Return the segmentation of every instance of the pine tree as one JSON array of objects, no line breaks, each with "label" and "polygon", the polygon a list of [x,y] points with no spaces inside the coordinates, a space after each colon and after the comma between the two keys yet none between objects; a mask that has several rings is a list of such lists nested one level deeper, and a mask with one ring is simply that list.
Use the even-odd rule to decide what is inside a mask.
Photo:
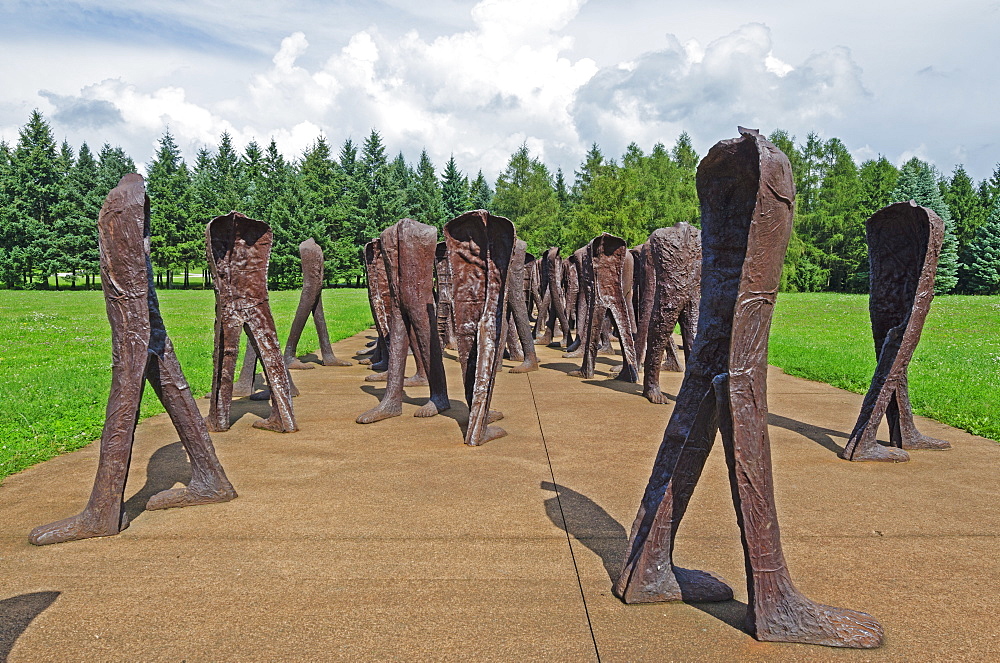
[{"label": "pine tree", "polygon": [[1000,295],[1000,200],[998,200],[989,216],[977,229],[972,239],[968,244],[962,257],[961,278],[965,290],[973,294]]},{"label": "pine tree", "polygon": [[199,257],[204,255],[204,239],[201,224],[191,217],[192,207],[191,177],[173,137],[167,129],[160,139],[158,149],[153,160],[147,167],[147,192],[150,199],[151,261],[155,270],[166,276],[165,284],[168,289],[172,286],[174,270],[183,269],[185,288],[189,285],[190,264],[199,262]]},{"label": "pine tree", "polygon": [[20,281],[29,286],[33,284],[37,271],[42,279],[42,287],[48,287],[47,277],[54,271],[50,250],[54,243],[53,212],[59,197],[61,178],[56,145],[50,127],[36,108],[19,132],[19,139],[11,159],[12,190],[11,210],[2,244],[7,250],[7,259],[13,263],[5,268],[20,272]]},{"label": "pine tree", "polygon": [[418,162],[416,170],[410,183],[410,216],[416,220],[436,227],[440,229],[449,218],[443,201],[441,185],[438,181],[435,168],[426,151],[422,150]]},{"label": "pine tree", "polygon": [[529,252],[539,253],[550,246],[562,244],[562,231],[559,214],[559,204],[551,178],[545,165],[538,160],[530,157],[526,143],[512,154],[505,170],[498,177],[492,204],[494,213],[509,218],[515,225],[518,236],[527,242]]},{"label": "pine tree", "polygon": [[470,209],[470,200],[468,179],[459,171],[453,155],[451,155],[442,174],[442,200],[446,221],[456,217]]},{"label": "pine tree", "polygon": [[371,238],[377,236],[381,231],[401,218],[405,209],[405,196],[393,174],[393,170],[385,155],[385,147],[378,132],[373,129],[364,143],[358,169],[357,178],[360,184],[358,206],[363,226],[355,229],[356,244],[361,247]]},{"label": "pine tree", "polygon": [[217,214],[225,214],[231,211],[243,211],[246,194],[243,188],[242,163],[233,145],[231,135],[227,132],[223,132],[214,158],[212,185],[215,191],[218,208]]},{"label": "pine tree", "polygon": [[117,186],[120,180],[124,175],[137,172],[136,166],[133,160],[118,146],[113,147],[106,143],[101,148],[98,159],[98,186],[102,193],[102,199],[113,189]]},{"label": "pine tree", "polygon": [[[691,139],[687,132],[682,132],[670,153],[671,162],[677,167],[672,170],[662,165],[656,169],[656,178],[662,188],[671,192],[666,198],[670,200],[673,212],[667,212],[667,225],[673,225],[680,221],[698,224],[700,219],[700,208],[696,185],[696,173],[700,158],[693,147]],[[650,155],[651,162],[655,163],[664,161],[661,153],[664,149],[662,145],[657,144]]]},{"label": "pine tree", "polygon": [[928,164],[915,157],[903,165],[892,198],[897,202],[913,200],[918,204],[932,209],[945,223],[944,237],[935,280],[935,292],[940,295],[953,291],[958,281],[957,275],[958,267],[958,245],[948,207],[941,195],[933,168]]},{"label": "pine tree", "polygon": [[987,214],[987,209],[982,207],[981,201],[973,185],[972,179],[968,175],[961,163],[954,170],[950,180],[944,181],[945,187],[944,198],[955,226],[956,235],[959,245],[959,253],[961,254],[974,235],[977,228],[985,221]]},{"label": "pine tree", "polygon": [[481,170],[479,170],[476,177],[470,185],[470,194],[469,207],[473,209],[491,209],[493,192]]},{"label": "pine tree", "polygon": [[78,276],[83,276],[89,285],[90,277],[99,272],[99,260],[96,222],[104,198],[97,189],[98,166],[88,145],[83,143],[73,166],[62,181],[59,201],[56,206],[55,244],[59,255],[59,270],[70,273],[71,287],[75,288]]}]

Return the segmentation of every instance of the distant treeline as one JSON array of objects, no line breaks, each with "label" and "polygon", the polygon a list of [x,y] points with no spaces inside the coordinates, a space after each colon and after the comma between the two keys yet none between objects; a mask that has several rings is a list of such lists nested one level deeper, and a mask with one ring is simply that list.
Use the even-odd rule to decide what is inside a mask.
[{"label": "distant treeline", "polygon": [[[301,283],[298,243],[313,236],[325,250],[327,283],[357,285],[363,282],[362,246],[386,227],[406,215],[437,227],[465,210],[483,208],[510,218],[535,254],[552,245],[571,252],[603,231],[623,237],[631,246],[643,242],[652,230],[681,221],[699,223],[695,176],[699,158],[685,132],[670,149],[657,143],[647,154],[633,142],[619,159],[607,158],[595,143],[569,181],[560,168],[553,173],[523,145],[515,152],[491,188],[481,170],[471,179],[450,158],[440,173],[424,151],[414,166],[401,153],[391,160],[380,135],[374,129],[360,146],[346,139],[336,153],[322,135],[296,161],[286,161],[272,139],[265,148],[252,141],[240,154],[225,132],[215,149],[201,148],[189,167],[169,132],[164,133],[153,161],[146,168],[151,207],[152,261],[160,287],[187,286],[189,273],[205,274],[204,227],[210,218],[234,210],[269,223],[275,233],[269,276],[271,288],[297,288]],[[811,132],[803,145],[780,129],[768,136],[791,160],[797,191],[795,228],[786,260],[782,286],[785,290],[862,292],[867,290],[867,255],[863,221],[887,203],[912,199],[935,210],[946,222],[947,231],[937,279],[938,292],[1000,293],[1000,163],[991,178],[975,184],[960,165],[947,177],[916,157],[899,169],[884,158],[857,163],[837,137],[824,141]],[[96,156],[86,142],[76,151],[65,141],[59,146],[42,114],[34,110],[13,147],[0,141],[0,283],[8,288],[89,287],[99,270],[96,219],[104,197],[123,174],[136,171],[134,162],[119,148],[105,144]]]}]

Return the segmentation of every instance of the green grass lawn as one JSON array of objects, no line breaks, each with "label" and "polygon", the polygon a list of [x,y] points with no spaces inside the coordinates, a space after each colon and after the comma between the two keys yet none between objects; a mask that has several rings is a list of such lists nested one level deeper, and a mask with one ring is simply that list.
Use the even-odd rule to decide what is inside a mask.
[{"label": "green grass lawn", "polygon": [[[994,440],[1000,439],[1000,296],[966,296],[951,295],[935,297],[909,368],[910,395],[916,413]],[[829,293],[781,293],[778,297],[771,336],[769,362],[791,374],[827,383],[861,394],[868,390],[876,362],[866,295],[848,295]]]},{"label": "green grass lawn", "polygon": [[[100,436],[110,387],[111,363],[110,332],[101,291],[0,291],[0,478],[52,457],[83,446]],[[210,290],[158,290],[161,312],[186,377],[196,397],[208,394],[211,384],[214,323],[214,293]],[[366,289],[327,289],[324,293],[324,309],[332,341],[348,337],[372,324]],[[281,344],[285,341],[298,302],[300,291],[271,292],[270,300]],[[298,346],[300,355],[319,349],[314,324],[309,320]],[[152,389],[146,389],[140,416],[146,417],[163,411]]]}]

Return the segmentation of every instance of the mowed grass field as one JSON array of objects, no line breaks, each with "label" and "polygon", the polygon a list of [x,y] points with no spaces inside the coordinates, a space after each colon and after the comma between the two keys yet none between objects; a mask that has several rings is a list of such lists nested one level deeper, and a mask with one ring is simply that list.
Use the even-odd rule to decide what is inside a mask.
[{"label": "mowed grass field", "polygon": [[[994,440],[1000,440],[1000,296],[970,296],[948,295],[934,298],[919,342],[909,367],[910,397],[916,413]],[[769,362],[794,375],[826,383],[861,394],[868,391],[876,363],[868,309],[868,296],[827,293],[779,293],[770,341]]]},{"label": "mowed grass field", "polygon": [[[0,291],[0,479],[36,463],[80,447],[100,437],[110,388],[111,368],[110,328],[105,311],[105,303],[102,292]],[[214,323],[214,293],[210,290],[158,290],[161,313],[186,377],[196,397],[205,396],[211,387]],[[328,289],[323,292],[324,308],[331,340],[346,338],[372,324],[366,289]],[[299,291],[271,292],[270,301],[280,341],[284,345],[300,297]],[[310,318],[297,348],[300,355],[319,350],[314,323]],[[164,411],[152,389],[145,389],[141,411],[142,418]]]}]

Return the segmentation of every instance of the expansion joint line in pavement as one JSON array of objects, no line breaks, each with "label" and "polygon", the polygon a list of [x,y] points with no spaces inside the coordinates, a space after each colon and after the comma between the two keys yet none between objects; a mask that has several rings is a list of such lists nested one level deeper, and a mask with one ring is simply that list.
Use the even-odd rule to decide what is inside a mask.
[{"label": "expansion joint line in pavement", "polygon": [[555,490],[556,498],[570,555],[577,580],[585,615],[593,644],[596,658],[599,663],[601,659],[588,608],[586,598],[569,531],[563,507],[561,503],[560,486],[554,475],[554,471],[548,449],[537,403],[534,392],[530,373],[526,373],[530,392],[535,413],[552,483]]}]

